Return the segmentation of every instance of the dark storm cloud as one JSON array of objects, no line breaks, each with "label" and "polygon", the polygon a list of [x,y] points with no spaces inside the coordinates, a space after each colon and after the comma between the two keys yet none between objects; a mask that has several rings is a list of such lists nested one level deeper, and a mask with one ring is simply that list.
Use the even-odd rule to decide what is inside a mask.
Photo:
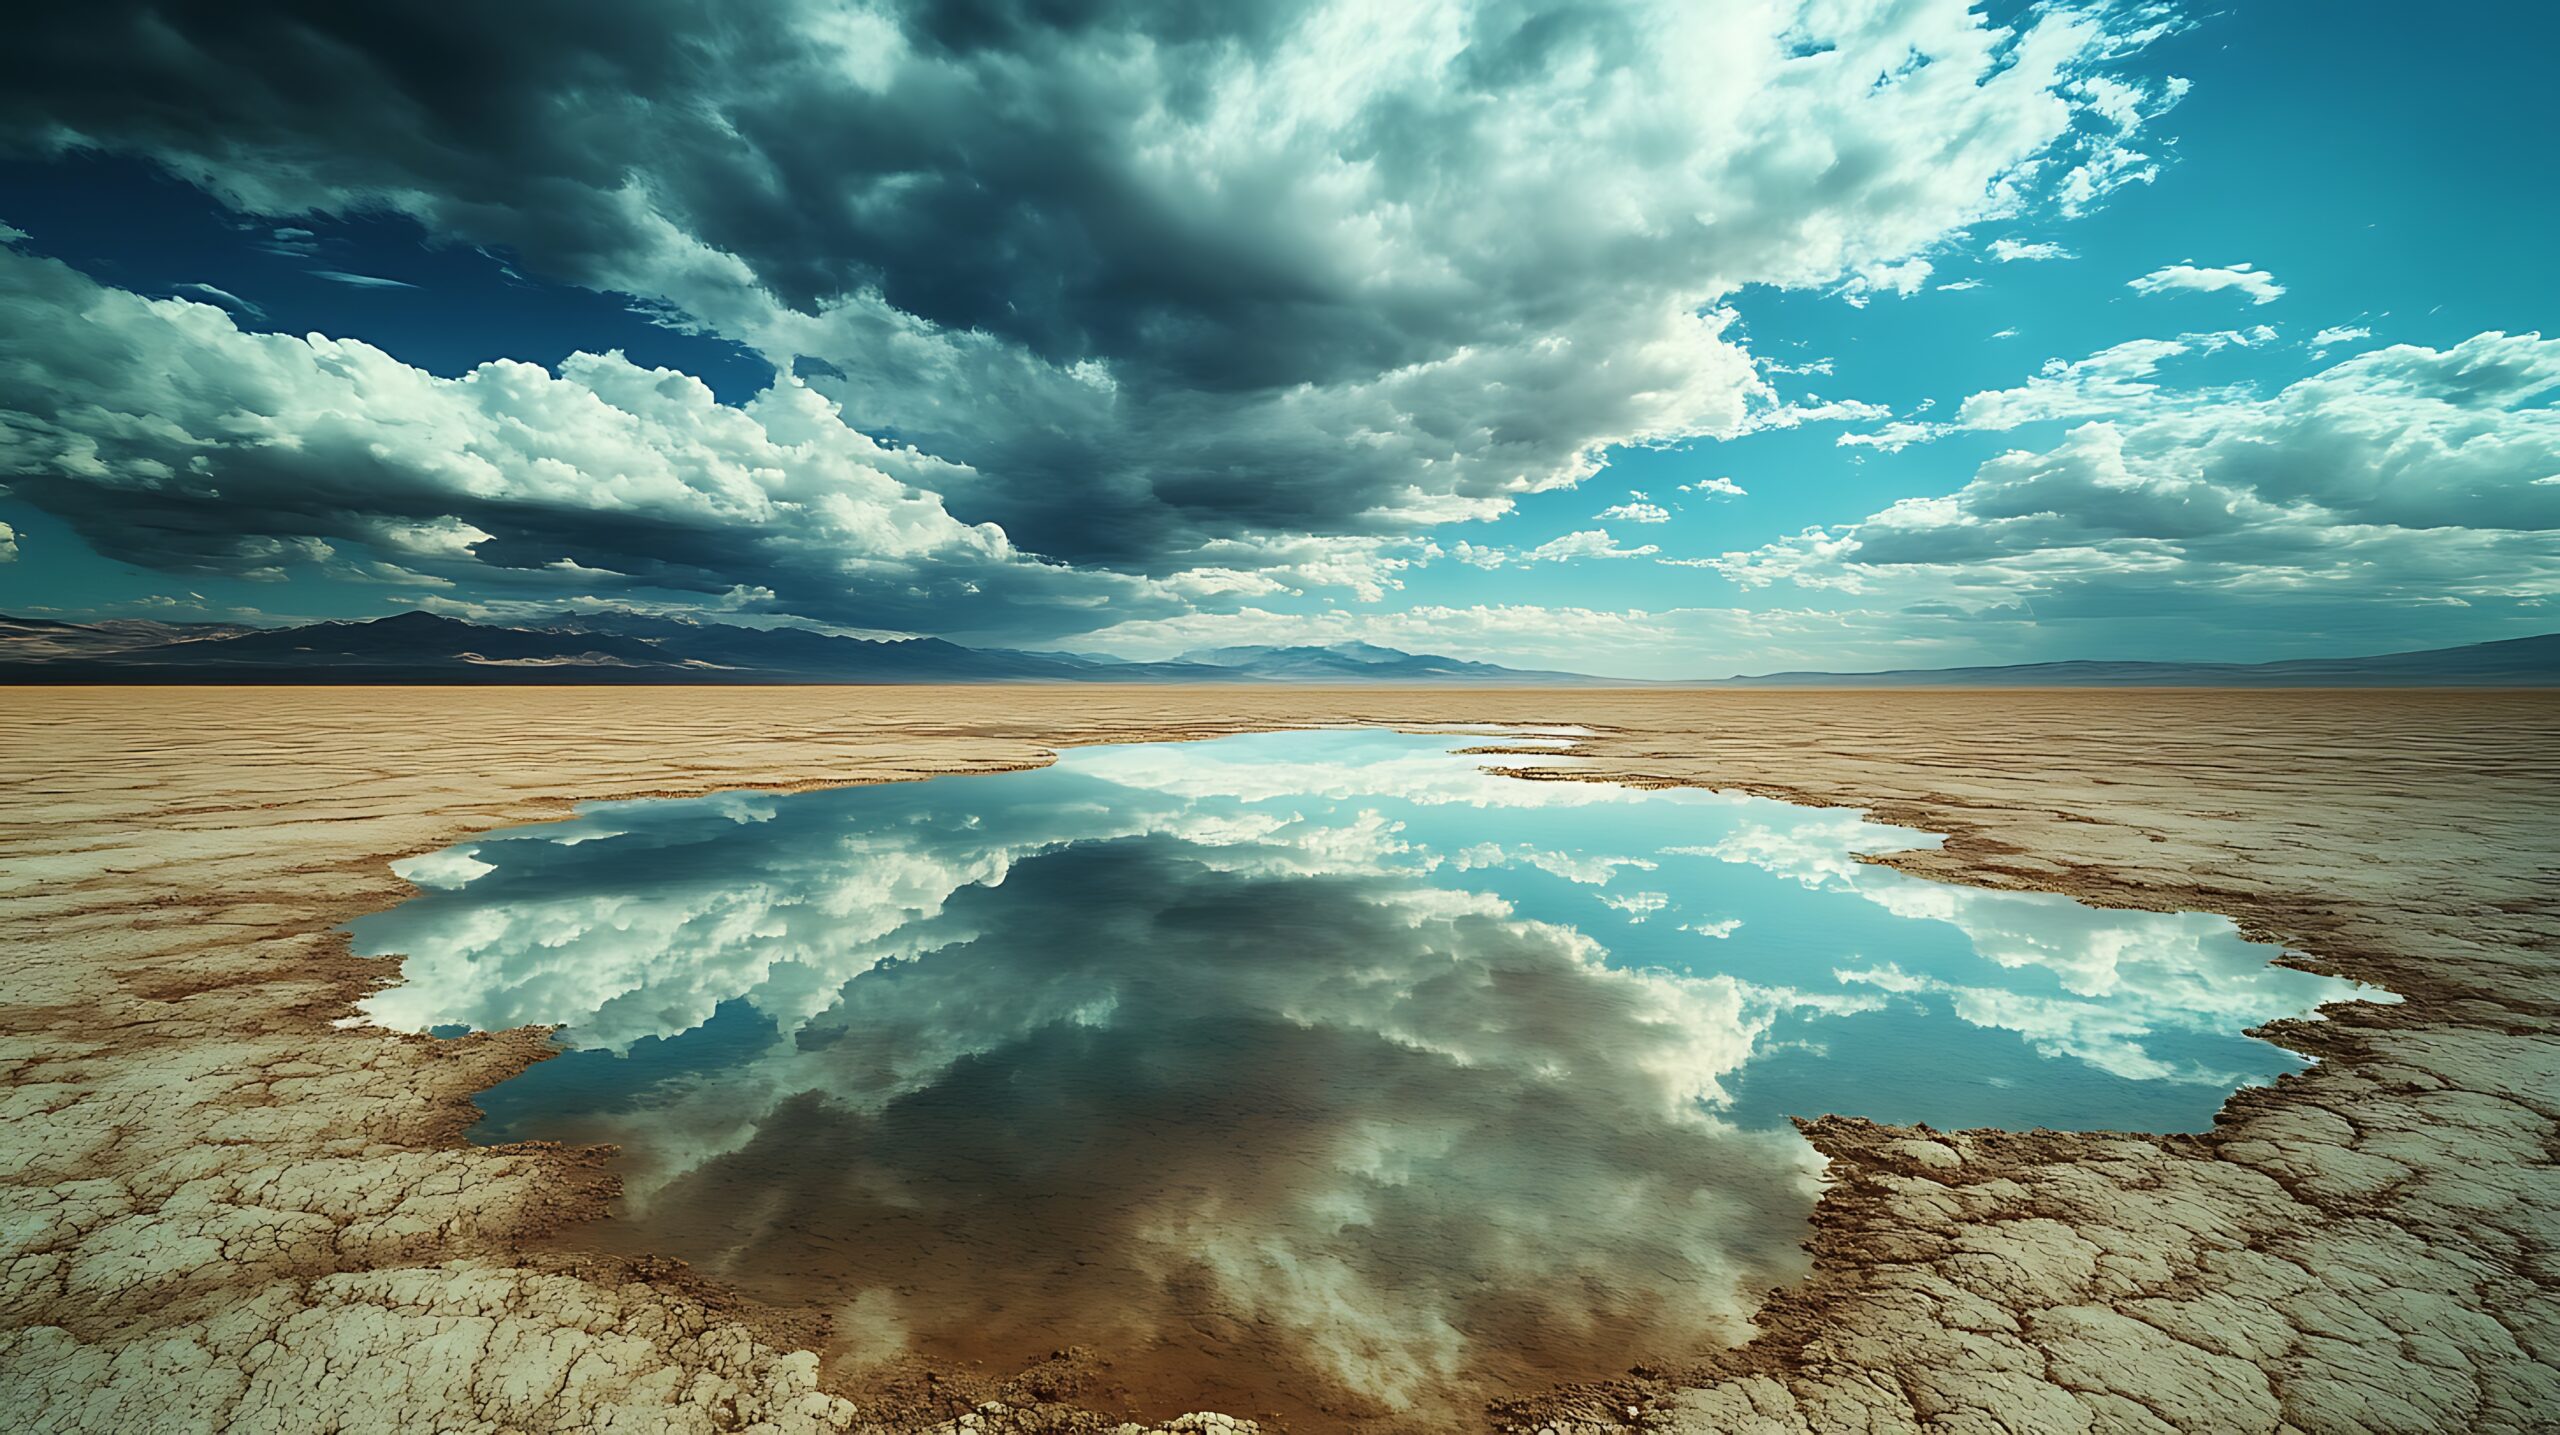
[{"label": "dark storm cloud", "polygon": [[23,20],[0,64],[0,145],[42,153],[85,144],[151,155],[245,210],[278,217],[385,206],[466,241],[515,247],[544,272],[654,298],[811,375],[857,429],[893,433],[959,465],[945,498],[961,519],[998,521],[1025,550],[1149,571],[1275,567],[1261,546],[1305,535],[1378,535],[1497,510],[1506,495],[1579,477],[1605,444],[1733,430],[1765,392],[1714,307],[1749,281],[1908,290],[1926,270],[1906,262],[1962,223],[2017,208],[2022,164],[2060,152],[2097,173],[2124,130],[2074,130],[2080,76],[2122,47],[2141,19],[2046,11],[2019,32],[1988,27],[1956,0],[1764,8],[1657,4],[1070,4],[993,0],[864,8],[829,5],[314,3],[57,6]]}]

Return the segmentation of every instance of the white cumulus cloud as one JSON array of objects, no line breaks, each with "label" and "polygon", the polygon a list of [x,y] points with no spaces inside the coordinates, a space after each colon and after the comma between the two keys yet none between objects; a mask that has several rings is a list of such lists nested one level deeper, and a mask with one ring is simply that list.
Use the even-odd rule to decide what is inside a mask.
[{"label": "white cumulus cloud", "polygon": [[1631,501],[1611,506],[1594,516],[1601,521],[1622,521],[1640,524],[1658,524],[1668,522],[1670,511],[1652,502]]},{"label": "white cumulus cloud", "polygon": [[462,580],[541,592],[644,586],[702,593],[710,603],[747,582],[804,612],[885,627],[1057,626],[1040,617],[1131,601],[1169,611],[1181,606],[1131,579],[1044,563],[1018,551],[997,526],[958,521],[933,494],[966,478],[952,465],[872,440],[845,424],[835,405],[800,384],[783,383],[741,408],[719,404],[698,380],[610,355],[574,354],[558,371],[498,360],[451,379],[427,373],[359,341],[244,332],[221,307],[105,288],[58,262],[0,248],[0,473],[18,497],[65,516],[103,555],[156,568],[277,580],[304,570],[425,590]]},{"label": "white cumulus cloud", "polygon": [[2052,242],[2028,242],[2005,238],[1993,240],[1988,249],[1994,259],[2003,263],[2063,260],[2076,257],[2061,244]]},{"label": "white cumulus cloud", "polygon": [[2180,263],[2158,269],[2127,282],[2129,287],[2144,295],[2178,291],[2206,292],[2236,291],[2254,304],[2267,304],[2287,292],[2272,275],[2246,262],[2217,267]]},{"label": "white cumulus cloud", "polygon": [[[1967,486],[1947,496],[1905,499],[1861,521],[1726,555],[1721,570],[1748,586],[1790,585],[1921,604],[2015,611],[2026,603],[2041,622],[2113,622],[2175,610],[2215,627],[2278,633],[2313,611],[2396,633],[2414,604],[2535,605],[2560,592],[2560,491],[2540,482],[2560,469],[2560,413],[2541,400],[2560,385],[2560,341],[2487,332],[2442,351],[2404,344],[2367,352],[2262,399],[2228,391],[2200,401],[2152,405],[2141,418],[2087,422],[2047,450],[2008,452],[1982,465]],[[2001,419],[2066,415],[2090,389],[2139,390],[2163,349],[2106,354],[2100,368],[2056,375],[2053,385],[1997,396]]]}]

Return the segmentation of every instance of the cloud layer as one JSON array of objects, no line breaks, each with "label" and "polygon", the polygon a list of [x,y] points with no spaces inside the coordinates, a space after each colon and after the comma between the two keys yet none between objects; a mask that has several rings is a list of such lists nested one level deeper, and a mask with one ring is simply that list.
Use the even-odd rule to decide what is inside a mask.
[{"label": "cloud layer", "polygon": [[954,482],[951,465],[874,441],[844,424],[834,405],[798,383],[783,383],[742,408],[720,406],[698,380],[610,356],[576,355],[558,373],[501,360],[452,380],[425,373],[361,342],[242,332],[224,309],[184,300],[150,300],[99,285],[58,262],[0,250],[0,476],[18,496],[65,516],[102,555],[157,569],[279,579],[307,570],[419,592],[466,581],[476,590],[584,595],[642,586],[700,594],[706,601],[782,605],[813,616],[872,627],[1074,631],[1100,606],[1175,609],[1154,584],[1027,559],[993,526],[958,522],[932,494]]},{"label": "cloud layer", "polygon": [[1719,306],[1751,282],[1907,294],[1927,278],[1926,252],[1966,224],[2016,213],[2040,187],[2086,198],[2141,172],[2129,142],[2165,99],[2100,74],[2155,22],[2139,10],[2047,9],[2009,29],[1952,0],[1785,5],[1463,3],[1036,4],[771,5],[709,17],[677,0],[486,13],[417,5],[185,7],[127,1],[32,16],[0,63],[0,149],[45,153],[86,145],[147,155],[259,214],[398,210],[439,234],[513,248],[544,272],[644,296],[805,372],[853,430],[896,436],[944,459],[942,501],[963,523],[996,522],[1021,550],[1153,575],[1292,567],[1269,550],[1317,535],[1367,544],[1432,523],[1498,512],[1511,494],[1577,480],[1606,445],[1740,431],[1771,399]]},{"label": "cloud layer", "polygon": [[1999,396],[2005,404],[2040,395],[2039,417],[2068,417],[2103,399],[2136,408],[2136,416],[2087,422],[2044,451],[2012,451],[1985,463],[1962,489],[1945,497],[1906,499],[1856,524],[1808,533],[1723,559],[1727,574],[1753,587],[1780,584],[2015,612],[2024,603],[2044,622],[2185,611],[2204,621],[2280,627],[2312,608],[2406,612],[2412,605],[2542,604],[2560,584],[2560,414],[2546,400],[2560,385],[2560,341],[2490,332],[2443,350],[2398,344],[2356,356],[2262,399],[2220,393],[2172,401],[2143,381],[2162,351],[2129,345],[2055,372],[2046,386]]}]

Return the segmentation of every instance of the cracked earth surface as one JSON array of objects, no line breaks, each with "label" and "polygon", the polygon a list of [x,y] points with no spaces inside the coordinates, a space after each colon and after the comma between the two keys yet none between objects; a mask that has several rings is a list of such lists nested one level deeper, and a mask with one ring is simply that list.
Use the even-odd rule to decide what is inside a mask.
[{"label": "cracked earth surface", "polygon": [[[545,1053],[535,1030],[427,1040],[346,1024],[352,1001],[393,974],[348,953],[337,924],[406,896],[388,862],[589,800],[739,787],[794,788],[1032,766],[1056,746],[1339,723],[1584,725],[1583,762],[1548,778],[1732,787],[1949,834],[1945,847],[1883,859],[1941,882],[2058,891],[2095,904],[2222,912],[2316,968],[2393,989],[2401,1005],[2346,1005],[2268,1033],[2321,1064],[2233,1098],[2210,1133],[2176,1136],[1924,1131],[1805,1114],[1832,1178],[1812,1225],[1813,1275],[1769,1301],[1752,1344],[1596,1387],[1528,1394],[1486,1412],[1492,1428],[1717,1431],[2543,1431],[2560,1419],[2560,697],[2448,693],[1859,693],[974,688],[13,690],[0,725],[0,1377],[17,1427],[40,1430],[1121,1430],[1091,1355],[1026,1351],[1022,1371],[850,1385],[807,1348],[818,1336],[660,1262],[570,1258],[549,1237],[606,1209],[614,1183],[593,1151],[465,1145],[471,1096]],[[1229,1429],[1207,1413],[1164,1428]]]}]

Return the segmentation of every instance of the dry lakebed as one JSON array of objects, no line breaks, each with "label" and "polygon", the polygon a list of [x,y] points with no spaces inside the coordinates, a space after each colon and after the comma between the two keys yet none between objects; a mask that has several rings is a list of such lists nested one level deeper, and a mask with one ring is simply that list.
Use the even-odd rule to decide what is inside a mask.
[{"label": "dry lakebed", "polygon": [[[1709,1431],[2533,1431],[2560,1428],[2560,698],[2528,692],[1708,692],[1433,688],[17,689],[0,713],[0,984],[8,1091],[0,1130],[0,1379],[13,1429],[354,1431],[1440,1429]],[[1500,753],[1504,790],[1720,793],[1839,810],[1855,850],[1825,882],[2054,895],[2135,914],[2219,914],[2298,971],[2268,980],[2331,1003],[2267,1023],[2271,1062],[2191,1121],[2136,1103],[2117,1108],[2160,1135],[2082,1129],[2016,1089],[1974,1130],[1880,1124],[1814,1085],[1737,1087],[1773,1124],[1684,1155],[1672,1136],[1598,1140],[1630,1129],[1652,1086],[1577,1086],[1583,1119],[1551,1121],[1583,1169],[1637,1174],[1648,1192],[1686,1169],[1749,1170],[1774,1194],[1704,1216],[1673,1199],[1613,1202],[1597,1177],[1545,1201],[1450,1155],[1399,1219],[1421,1248],[1533,1212],[1555,1225],[1537,1260],[1511,1258],[1460,1323],[1556,1361],[1470,1369],[1463,1400],[1414,1395],[1412,1341],[1333,1342],[1287,1395],[1236,1384],[1237,1401],[1188,1398],[1280,1334],[1213,1332],[1214,1359],[1150,1354],[1151,1313],[1130,1271],[1058,1260],[1061,1233],[1133,1229],[1089,1160],[1084,1197],[985,1210],[1011,1240],[920,1265],[895,1235],[961,1219],[876,1210],[859,1239],[822,1230],[824,1259],[706,1260],[718,1220],[654,1216],[650,1143],[581,1115],[594,1141],[511,1119],[496,1090],[574,1090],[577,1063],[690,1051],[743,1007],[520,1001],[416,980],[376,956],[366,924],[416,914],[405,946],[422,974],[424,936],[489,917],[450,906],[498,834],[630,798],[757,795],[1044,767],[1104,747],[1338,728],[1446,737]],[[1449,1130],[1504,1132],[1540,1118],[1302,1042],[1138,1046],[1146,1069],[1208,1070],[1247,1095],[1286,1087],[1298,1119],[1275,1150],[1387,1079]],[[1638,884],[1561,869],[1521,842],[1443,843],[1455,870],[1515,869],[1505,898],[1589,898],[1627,941],[1724,939],[1754,919],[1683,912],[1671,872]],[[1596,1069],[1655,1036],[1635,987],[1592,986],[1553,951],[1514,953],[1486,970],[1559,982],[1525,1000],[1581,1031],[1626,1024],[1590,1047],[1519,1058],[1533,1072]],[[985,991],[933,987],[921,959],[865,1029],[948,1035],[952,1009],[977,1013],[1050,978],[1054,964],[996,970]],[[1233,854],[1303,808],[1193,812],[1182,869],[1231,904],[1258,869]],[[1756,988],[1813,1011],[1846,1011],[1861,991],[1952,990],[1871,940],[1860,971]],[[1058,952],[1105,950],[1077,933],[1125,919],[1105,872],[1051,883]],[[1281,1169],[1189,1173],[1232,1214],[1203,1229],[1299,1238],[1247,1198]],[[1592,1318],[1572,1281],[1645,1268],[1647,1322]],[[1013,815],[1023,852],[1091,837],[1066,794]],[[1285,1037],[1324,1027],[1298,996],[1205,1016]],[[842,1026],[772,1027],[786,1076],[829,1060]],[[792,1276],[908,1292],[908,1306],[794,1299]],[[1229,1001],[1170,962],[1144,986],[1164,1004]],[[1132,1207],[1153,1151],[1111,1092]],[[1388,905],[1443,924],[1456,894],[1404,884]],[[1403,1047],[1501,1069],[1500,1058],[1397,1028]],[[1371,848],[1410,854],[1434,840],[1420,808]],[[1393,1263],[1353,1272],[1351,1305],[1403,1288]],[[914,1147],[899,1172],[948,1171],[953,1148]],[[850,1140],[873,1125],[803,1124],[802,1141]],[[1386,927],[1315,934],[1378,951]],[[1023,1122],[965,1148],[972,1172]],[[1176,792],[1162,772],[1114,791]]]}]

